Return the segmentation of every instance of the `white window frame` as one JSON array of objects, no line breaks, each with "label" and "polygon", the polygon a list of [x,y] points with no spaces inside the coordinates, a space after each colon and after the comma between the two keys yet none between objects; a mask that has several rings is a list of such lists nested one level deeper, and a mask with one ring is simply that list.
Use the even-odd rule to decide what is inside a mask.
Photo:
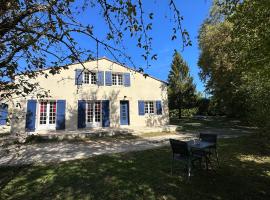
[{"label": "white window frame", "polygon": [[[56,129],[57,113],[57,100],[42,100],[38,102],[37,109],[38,107],[37,112],[38,115],[37,120],[37,129],[40,130],[54,130]],[[45,122],[47,123],[40,123],[41,121],[41,111],[40,107],[42,102],[46,102],[46,108],[45,106],[46,112],[46,118]],[[52,117],[50,110],[50,103],[53,102],[55,103],[55,108],[54,119],[54,123],[50,123],[50,117]]]},{"label": "white window frame", "polygon": [[90,82],[90,72],[87,71],[83,73],[83,83],[85,84],[89,84]]},{"label": "white window frame", "polygon": [[[123,84],[123,74],[121,73],[112,73],[112,85],[118,86],[122,86]],[[115,76],[115,80],[114,78]]]},{"label": "white window frame", "polygon": [[[155,115],[156,111],[155,101],[144,101],[144,113],[150,115]],[[151,106],[150,107],[151,102],[153,105],[153,112],[150,112],[151,108],[150,110]]]},{"label": "white window frame", "polygon": [[[92,101],[87,101],[86,104],[86,108],[85,112],[86,116],[86,126],[89,127],[102,127],[102,101],[96,100]],[[95,108],[96,110],[96,103],[99,103],[100,105],[99,114],[97,114]],[[96,122],[97,117],[97,115],[99,115],[99,119],[101,120],[97,121]],[[89,120],[90,116],[91,114],[92,116],[92,120]],[[91,106],[91,108],[88,107]],[[91,111],[88,110],[91,109]]]},{"label": "white window frame", "polygon": [[[89,84],[96,85],[97,83],[97,72],[91,72],[93,71],[89,72],[91,71],[85,71],[83,74],[83,83],[85,84]],[[85,78],[88,77],[87,79]]]}]

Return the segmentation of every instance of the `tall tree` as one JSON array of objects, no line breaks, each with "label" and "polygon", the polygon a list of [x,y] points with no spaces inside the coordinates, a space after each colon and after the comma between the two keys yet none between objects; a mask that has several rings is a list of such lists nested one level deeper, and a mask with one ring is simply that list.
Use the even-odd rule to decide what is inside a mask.
[{"label": "tall tree", "polygon": [[200,59],[198,63],[201,69],[201,78],[205,81],[207,89],[211,92],[217,104],[227,114],[247,120],[253,124],[263,127],[270,127],[270,119],[269,115],[270,109],[270,48],[270,42],[269,38],[270,28],[270,17],[269,13],[270,5],[268,0],[247,0],[243,1],[235,0],[216,0],[213,7],[215,8],[216,13],[220,12],[222,17],[213,19],[211,15],[202,26],[199,37],[199,44],[201,51]]},{"label": "tall tree", "polygon": [[[157,55],[152,51],[151,42],[153,39],[149,33],[152,28],[155,15],[155,10],[146,9],[142,0],[64,0],[0,0],[0,92],[1,90],[0,99],[11,97],[15,94],[24,96],[28,94],[38,87],[27,80],[35,77],[40,74],[46,76],[57,73],[62,69],[60,66],[76,62],[83,65],[83,61],[94,59],[99,57],[99,49],[103,49],[115,59],[123,64],[128,63],[134,66],[132,59],[124,50],[124,39],[128,37],[134,39],[136,46],[142,49],[142,57],[146,60],[148,66],[148,61],[157,59]],[[170,20],[173,22],[172,39],[178,37],[182,39],[184,46],[191,44],[187,32],[181,25],[183,19],[177,6],[174,0],[170,0],[167,5],[171,11],[172,16]],[[102,26],[103,33],[96,32],[96,28],[91,21],[86,20],[82,21],[79,17],[83,18],[82,13],[86,14],[89,20],[93,14],[105,22]],[[80,38],[93,43],[90,45],[81,45],[77,38]],[[17,74],[24,74],[15,82],[11,82]],[[41,70],[51,67],[49,71]],[[159,2],[152,1],[153,4],[159,4]]]},{"label": "tall tree", "polygon": [[189,72],[189,68],[187,64],[183,59],[180,54],[176,51],[173,56],[173,60],[171,65],[171,69],[169,73],[168,80],[169,85],[168,87],[168,91],[169,105],[170,109],[178,109],[179,113],[178,112],[179,120],[181,117],[183,108],[189,108],[193,105],[196,98],[195,91],[195,86],[193,82],[193,78],[191,77]]}]

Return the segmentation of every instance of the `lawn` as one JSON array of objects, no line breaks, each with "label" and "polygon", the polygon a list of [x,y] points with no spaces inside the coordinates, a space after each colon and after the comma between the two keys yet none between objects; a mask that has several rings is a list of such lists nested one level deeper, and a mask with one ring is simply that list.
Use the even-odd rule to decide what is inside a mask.
[{"label": "lawn", "polygon": [[181,118],[180,120],[175,118],[171,118],[170,121],[171,124],[178,125],[178,126],[177,130],[181,132],[187,132],[196,133],[202,131],[210,131],[217,132],[215,131],[222,132],[228,132],[240,134],[243,133],[253,132],[257,131],[255,127],[251,127],[244,123],[238,120],[228,118],[224,117],[215,117],[207,116],[209,117],[195,118]]},{"label": "lawn", "polygon": [[92,158],[42,166],[25,166],[19,167],[0,168],[0,199],[96,199],[118,199],[132,200],[135,199],[201,199],[270,199],[270,150],[269,137],[254,135],[231,139],[223,139],[219,140],[219,150],[221,161],[221,167],[215,171],[207,172],[203,170],[195,170],[190,181],[187,181],[185,173],[180,165],[176,166],[174,176],[170,176],[170,161],[171,155],[170,148],[166,147],[144,151],[128,153],[96,156]]}]

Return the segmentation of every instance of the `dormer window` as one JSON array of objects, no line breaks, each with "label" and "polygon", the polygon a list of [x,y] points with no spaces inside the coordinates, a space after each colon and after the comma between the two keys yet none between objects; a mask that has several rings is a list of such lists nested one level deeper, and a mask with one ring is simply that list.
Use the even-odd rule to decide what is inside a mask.
[{"label": "dormer window", "polygon": [[97,73],[93,72],[92,72],[86,71],[88,72],[84,72],[84,83],[87,84],[97,84]]},{"label": "dormer window", "polygon": [[112,85],[123,85],[123,78],[122,74],[113,73],[112,76]]}]

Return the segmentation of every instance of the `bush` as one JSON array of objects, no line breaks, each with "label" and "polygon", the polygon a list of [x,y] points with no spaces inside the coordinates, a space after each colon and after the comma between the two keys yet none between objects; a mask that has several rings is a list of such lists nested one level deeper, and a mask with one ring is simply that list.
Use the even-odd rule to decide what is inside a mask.
[{"label": "bush", "polygon": [[[182,117],[192,117],[197,114],[198,110],[198,108],[192,108],[190,109],[182,109]],[[177,110],[179,109],[173,109],[175,110],[170,110],[170,118],[178,118],[179,111]]]}]

